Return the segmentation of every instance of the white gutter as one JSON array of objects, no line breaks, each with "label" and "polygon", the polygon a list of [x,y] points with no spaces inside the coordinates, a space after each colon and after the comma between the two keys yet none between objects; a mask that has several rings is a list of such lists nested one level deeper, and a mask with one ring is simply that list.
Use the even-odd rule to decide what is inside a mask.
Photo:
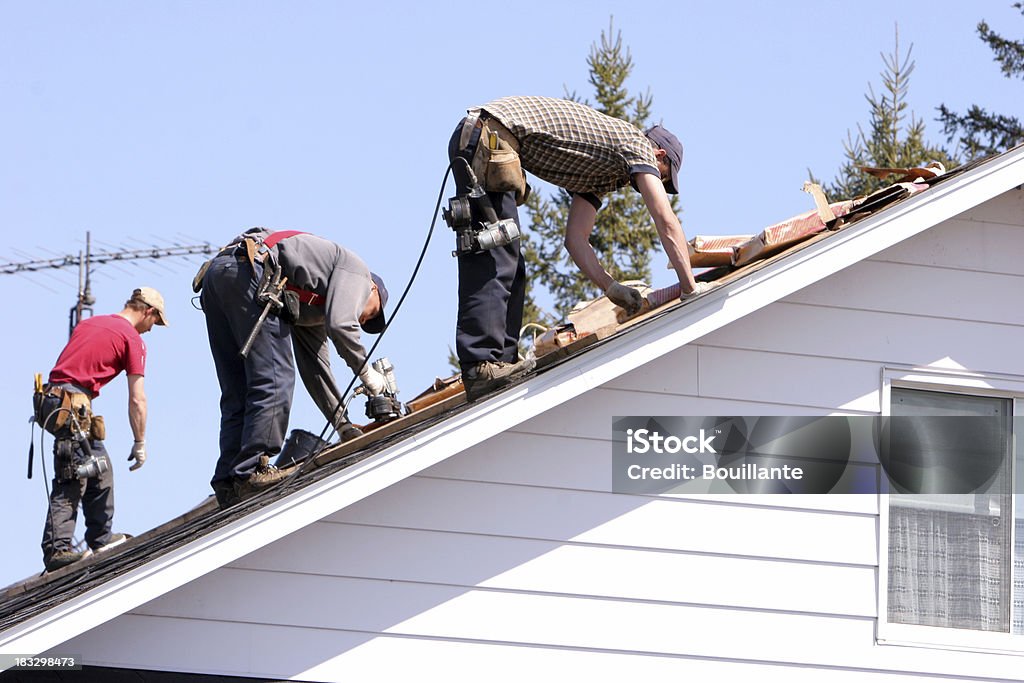
[{"label": "white gutter", "polygon": [[0,633],[0,654],[38,654],[313,523],[445,459],[628,372],[721,327],[1015,187],[1024,182],[1024,146],[910,198],[876,216],[870,216],[835,234],[705,295],[691,304],[645,323],[642,334],[625,334],[592,348],[578,358],[552,368],[514,388],[471,407],[372,456],[109,581]]}]

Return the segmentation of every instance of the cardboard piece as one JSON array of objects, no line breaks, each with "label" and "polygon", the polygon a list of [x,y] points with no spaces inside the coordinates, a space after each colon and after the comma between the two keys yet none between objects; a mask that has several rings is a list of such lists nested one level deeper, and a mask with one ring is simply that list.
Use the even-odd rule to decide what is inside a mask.
[{"label": "cardboard piece", "polygon": [[[804,239],[825,229],[826,225],[816,208],[764,229],[761,233],[737,248],[735,266],[740,267],[753,261],[773,255]],[[830,204],[829,208],[837,218],[849,213],[854,204],[851,199]]]},{"label": "cardboard piece", "polygon": [[688,249],[691,266],[695,268],[733,266],[735,252],[738,247],[754,237],[750,235],[734,235],[732,236],[696,236],[688,242]]}]

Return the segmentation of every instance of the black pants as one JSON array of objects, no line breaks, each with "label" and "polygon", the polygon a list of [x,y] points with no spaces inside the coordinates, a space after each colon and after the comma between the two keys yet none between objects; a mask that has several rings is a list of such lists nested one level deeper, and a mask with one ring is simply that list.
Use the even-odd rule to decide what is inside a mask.
[{"label": "black pants", "polygon": [[261,454],[272,456],[280,452],[286,434],[294,386],[294,370],[289,327],[273,316],[267,318],[247,357],[243,359],[239,354],[261,311],[255,297],[263,265],[254,266],[232,254],[224,254],[214,259],[203,280],[202,305],[206,319],[209,341],[221,391],[220,454],[210,484],[235,477],[248,478],[255,468]]},{"label": "black pants", "polygon": [[[75,535],[75,526],[78,521],[78,508],[80,504],[85,515],[85,541],[93,550],[111,543],[111,528],[114,523],[114,472],[102,441],[89,439],[93,457],[106,460],[106,471],[88,479],[62,478],[59,472],[67,466],[57,454],[57,438],[53,442],[53,480],[51,484],[49,508],[43,528],[43,560],[47,561],[53,553],[73,550],[72,539]],[[86,461],[81,445],[75,445],[73,461],[77,465]]]},{"label": "black pants", "polygon": [[[459,286],[458,291],[459,301],[456,335],[456,353],[463,370],[483,361],[513,362],[517,359],[519,333],[522,323],[526,281],[525,261],[520,249],[520,239],[508,245],[475,254],[465,254],[458,257]],[[488,196],[499,219],[511,218],[520,226],[514,192],[489,192]],[[462,163],[454,163],[453,170],[458,195],[469,192],[469,178]],[[449,143],[448,151],[450,161],[460,154],[459,143],[463,122],[459,122]],[[473,220],[475,224],[482,219],[474,210]]]}]

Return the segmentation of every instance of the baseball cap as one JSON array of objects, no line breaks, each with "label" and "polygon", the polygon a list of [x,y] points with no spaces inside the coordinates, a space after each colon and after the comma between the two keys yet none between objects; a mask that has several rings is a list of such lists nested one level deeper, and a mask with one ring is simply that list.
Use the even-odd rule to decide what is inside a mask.
[{"label": "baseball cap", "polygon": [[670,180],[665,182],[666,191],[672,194],[678,194],[678,172],[683,160],[683,147],[677,137],[663,126],[655,125],[647,130],[645,134],[657,147],[665,150],[670,163]]},{"label": "baseball cap", "polygon": [[380,308],[378,314],[361,325],[364,332],[371,334],[378,334],[382,332],[386,324],[385,317],[385,308],[388,298],[388,292],[381,277],[371,271],[370,276],[374,283],[376,284],[380,300]]},{"label": "baseball cap", "polygon": [[164,299],[158,291],[150,287],[141,287],[134,290],[132,296],[132,300],[141,302],[157,311],[159,315],[158,325],[168,326]]}]

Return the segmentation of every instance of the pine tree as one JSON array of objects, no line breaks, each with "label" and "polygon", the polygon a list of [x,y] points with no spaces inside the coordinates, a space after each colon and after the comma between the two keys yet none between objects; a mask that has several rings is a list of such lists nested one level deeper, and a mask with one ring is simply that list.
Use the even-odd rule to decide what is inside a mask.
[{"label": "pine tree", "polygon": [[[1004,151],[1024,140],[1024,124],[1016,117],[989,112],[977,105],[972,105],[964,115],[953,112],[944,104],[938,107],[939,119],[943,124],[943,131],[951,144],[955,140],[967,159],[974,159]],[[992,31],[984,20],[976,26],[980,39],[987,44],[994,53],[994,60],[999,63],[1003,74],[1008,78],[1024,78],[1024,41],[1006,39]],[[1012,5],[1024,14],[1024,1]]]},{"label": "pine tree", "polygon": [[[562,189],[550,198],[535,192],[526,203],[531,223],[524,231],[523,245],[529,276],[524,320],[548,325],[562,320],[577,302],[599,296],[600,292],[572,261],[564,247],[564,239],[571,196]],[[650,280],[652,249],[660,244],[656,230],[640,195],[628,187],[605,195],[590,241],[601,262],[615,280]],[[594,102],[582,100],[574,93],[566,93],[567,98],[586,104],[607,115],[629,121],[642,130],[647,128],[653,99],[649,91],[640,95],[632,95],[624,85],[633,69],[633,62],[628,48],[623,43],[621,31],[614,31],[611,21],[608,31],[602,31],[599,41],[593,44],[587,60],[590,74],[589,81],[594,90]],[[535,302],[536,285],[541,286],[554,301],[554,313],[547,313]]]},{"label": "pine tree", "polygon": [[823,186],[827,196],[834,199],[846,199],[870,193],[891,183],[891,179],[880,179],[862,172],[859,167],[863,166],[900,168],[920,166],[934,160],[942,162],[948,169],[956,163],[944,148],[928,145],[924,139],[925,123],[908,110],[907,97],[909,78],[916,64],[911,58],[912,44],[904,56],[900,57],[899,36],[897,30],[894,51],[887,55],[881,54],[885,68],[880,74],[882,81],[882,93],[878,96],[871,84],[865,98],[870,106],[870,130],[867,134],[858,123],[856,138],[849,131],[844,146],[845,160],[832,184]]}]

